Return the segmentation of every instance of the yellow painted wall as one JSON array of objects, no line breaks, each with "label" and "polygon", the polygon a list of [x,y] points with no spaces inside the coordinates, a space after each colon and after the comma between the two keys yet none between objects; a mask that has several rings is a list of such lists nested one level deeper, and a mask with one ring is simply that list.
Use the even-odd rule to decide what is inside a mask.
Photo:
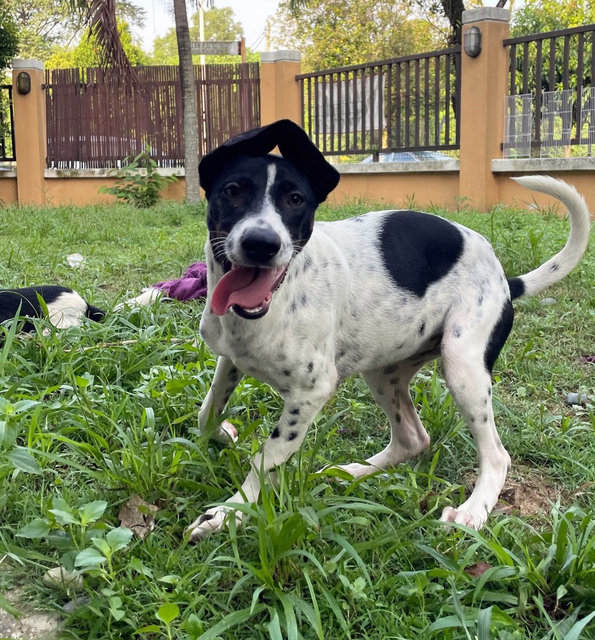
[{"label": "yellow painted wall", "polygon": [[[519,209],[533,209],[535,205],[545,209],[553,206],[559,214],[564,214],[564,207],[553,198],[527,190],[510,178],[512,174],[500,174],[495,177],[498,188],[498,201]],[[588,171],[558,172],[548,171],[547,174],[572,184],[585,199],[591,213],[591,218],[595,220],[595,173]]]},{"label": "yellow painted wall", "polygon": [[[433,206],[454,210],[462,207],[475,208],[473,202],[459,195],[459,176],[457,172],[432,173],[405,173],[342,174],[338,187],[328,196],[329,203],[338,205],[361,198],[371,205],[402,208],[416,207],[424,210]],[[99,193],[99,187],[113,184],[114,178],[45,178],[44,183],[45,201],[48,206],[72,205],[83,206],[116,201],[112,195]],[[545,209],[556,205],[554,200],[544,195],[531,192],[520,186],[510,179],[511,173],[493,174],[498,189],[494,202],[487,209],[498,203],[521,209],[531,209],[537,204]],[[595,175],[590,171],[549,171],[547,175],[552,175],[573,184],[585,198],[595,219]],[[0,204],[18,203],[16,177],[0,177]],[[163,193],[164,200],[184,201],[184,179],[180,178],[176,183],[167,185]],[[557,211],[564,212],[558,203]]]},{"label": "yellow painted wall", "polygon": [[10,177],[0,176],[0,207],[4,204],[10,204],[14,203],[18,201],[17,190],[17,182],[16,177]]},{"label": "yellow painted wall", "polygon": [[329,202],[336,204],[341,204],[348,200],[362,198],[371,202],[380,204],[385,203],[387,207],[408,208],[412,206],[424,208],[434,205],[451,209],[455,208],[458,199],[459,183],[458,173],[412,173],[408,172],[399,174],[376,173],[372,174],[343,174],[338,186],[330,195]]},{"label": "yellow painted wall", "polygon": [[[48,206],[73,205],[83,206],[101,203],[115,202],[116,198],[110,194],[100,193],[99,189],[105,186],[109,187],[115,182],[116,178],[102,177],[95,178],[81,177],[66,177],[62,178],[45,178],[44,183],[45,201]],[[184,181],[182,177],[177,182],[168,184],[161,194],[163,198],[169,200],[184,201]]]}]

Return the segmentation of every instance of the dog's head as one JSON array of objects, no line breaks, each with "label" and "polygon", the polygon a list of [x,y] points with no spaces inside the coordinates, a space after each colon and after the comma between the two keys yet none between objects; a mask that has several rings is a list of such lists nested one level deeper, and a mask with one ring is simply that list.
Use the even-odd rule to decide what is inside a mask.
[{"label": "dog's head", "polygon": [[[225,272],[213,291],[211,306],[214,313],[223,315],[231,308],[242,317],[252,319],[262,317],[268,310],[273,293],[282,281],[291,259],[307,242],[312,232],[315,210],[339,182],[339,174],[325,159],[299,126],[288,120],[280,120],[270,125],[247,132],[231,139],[204,157],[199,164],[200,181],[208,201],[207,221],[210,241],[214,256]],[[277,146],[282,157],[269,154]]]}]

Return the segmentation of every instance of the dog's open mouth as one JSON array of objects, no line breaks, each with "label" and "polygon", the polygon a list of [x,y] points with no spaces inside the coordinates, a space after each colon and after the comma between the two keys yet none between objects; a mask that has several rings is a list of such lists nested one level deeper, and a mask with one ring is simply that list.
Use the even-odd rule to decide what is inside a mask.
[{"label": "dog's open mouth", "polygon": [[251,319],[259,318],[265,315],[269,308],[274,292],[281,283],[287,270],[287,266],[275,268],[252,267],[233,265],[231,270],[221,278],[214,289],[211,301],[211,310],[217,315],[222,316],[231,308],[238,315],[244,318]]}]

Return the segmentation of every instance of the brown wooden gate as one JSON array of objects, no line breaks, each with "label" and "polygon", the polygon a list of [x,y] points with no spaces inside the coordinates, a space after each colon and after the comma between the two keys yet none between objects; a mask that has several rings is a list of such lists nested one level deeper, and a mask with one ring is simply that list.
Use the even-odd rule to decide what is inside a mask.
[{"label": "brown wooden gate", "polygon": [[[178,66],[148,66],[135,68],[141,83],[139,88],[127,86],[115,72],[99,68],[46,70],[46,86],[48,151],[47,167],[60,169],[119,168],[126,157],[147,150],[160,167],[180,167],[184,165],[184,149],[181,94]],[[199,152],[202,156],[231,136],[260,125],[260,84],[258,63],[239,64],[195,66],[200,133],[199,138]]]}]

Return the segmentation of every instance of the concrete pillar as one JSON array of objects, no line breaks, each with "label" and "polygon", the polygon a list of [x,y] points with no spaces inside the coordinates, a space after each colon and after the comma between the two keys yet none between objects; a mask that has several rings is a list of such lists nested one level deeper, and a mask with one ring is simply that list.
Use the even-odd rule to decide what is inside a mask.
[{"label": "concrete pillar", "polygon": [[[502,42],[509,34],[509,11],[501,8],[486,7],[463,12],[463,49],[461,55],[460,166],[460,197],[469,199],[470,205],[481,210],[487,210],[498,201],[498,187],[496,179],[491,170],[491,160],[502,157],[501,144],[504,139],[504,131],[508,70],[508,53]],[[475,59],[464,52],[465,34],[472,27],[478,27],[481,32],[481,51]]]},{"label": "concrete pillar", "polygon": [[295,76],[301,73],[301,55],[298,51],[286,50],[286,51],[261,52],[260,89],[260,96],[261,108],[260,113],[261,125],[269,124],[279,119],[288,118],[301,125],[302,121],[302,113],[300,89],[299,82],[295,81]]},{"label": "concrete pillar", "polygon": [[[17,166],[17,193],[19,205],[45,205],[44,170],[46,166],[47,147],[45,91],[42,87],[44,80],[43,63],[37,60],[14,59],[12,63],[12,69],[15,141],[15,147]],[[30,92],[25,94],[18,92],[18,78],[20,73],[27,73],[30,78]]]}]

